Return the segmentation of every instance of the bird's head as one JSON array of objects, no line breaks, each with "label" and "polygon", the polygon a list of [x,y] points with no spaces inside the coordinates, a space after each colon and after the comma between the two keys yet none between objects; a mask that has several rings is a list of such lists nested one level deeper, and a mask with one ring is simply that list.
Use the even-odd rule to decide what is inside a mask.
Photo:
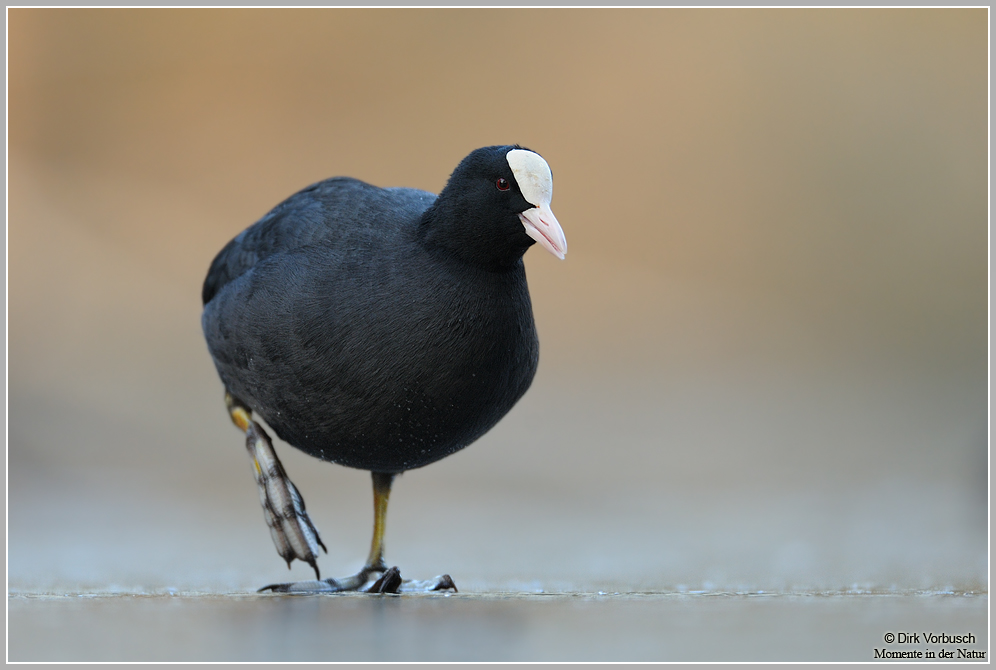
[{"label": "bird's head", "polygon": [[567,249],[564,233],[550,206],[553,186],[552,173],[548,164],[539,154],[516,145],[483,147],[468,155],[457,167],[431,210],[434,241],[468,259],[480,260],[486,264],[505,265],[516,262],[534,241],[560,259],[564,259]]}]

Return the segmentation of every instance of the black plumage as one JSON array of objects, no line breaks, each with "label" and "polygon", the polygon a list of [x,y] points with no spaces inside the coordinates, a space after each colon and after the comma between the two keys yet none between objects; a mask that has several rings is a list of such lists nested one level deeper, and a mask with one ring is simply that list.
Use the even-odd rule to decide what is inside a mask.
[{"label": "black plumage", "polygon": [[[263,418],[284,441],[314,456],[346,466],[384,473],[397,473],[429,464],[470,444],[497,423],[527,391],[537,369],[539,348],[522,256],[534,242],[521,213],[536,207],[535,187],[518,183],[509,158],[532,153],[515,146],[479,148],[460,163],[439,196],[410,188],[379,188],[351,178],[331,178],[295,193],[230,242],[214,259],[203,286],[203,330],[216,368],[229,393]],[[555,240],[558,256],[566,249]]]}]

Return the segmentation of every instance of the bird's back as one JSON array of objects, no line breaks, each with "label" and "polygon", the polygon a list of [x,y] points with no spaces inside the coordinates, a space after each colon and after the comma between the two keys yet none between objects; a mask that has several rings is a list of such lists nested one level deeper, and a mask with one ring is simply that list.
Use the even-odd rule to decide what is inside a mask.
[{"label": "bird's back", "polygon": [[353,178],[335,177],[314,184],[285,199],[261,219],[234,238],[215,256],[203,285],[202,300],[205,305],[227,284],[269,256],[318,243],[346,246],[357,236],[376,236],[387,238],[398,233],[398,229],[414,223],[436,198],[434,194],[410,188],[379,188]]}]

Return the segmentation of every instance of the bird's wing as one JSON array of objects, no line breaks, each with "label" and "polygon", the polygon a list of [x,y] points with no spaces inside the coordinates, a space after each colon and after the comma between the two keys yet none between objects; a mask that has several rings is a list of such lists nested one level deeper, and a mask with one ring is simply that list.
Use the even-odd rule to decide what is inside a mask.
[{"label": "bird's wing", "polygon": [[395,226],[416,220],[435,198],[433,194],[413,189],[399,188],[382,189],[352,178],[336,177],[312,185],[291,196],[272,209],[268,214],[234,238],[215,256],[203,285],[202,300],[205,305],[227,285],[263,260],[279,253],[322,242],[333,243],[345,241],[357,233],[369,234],[373,228],[389,236]]}]

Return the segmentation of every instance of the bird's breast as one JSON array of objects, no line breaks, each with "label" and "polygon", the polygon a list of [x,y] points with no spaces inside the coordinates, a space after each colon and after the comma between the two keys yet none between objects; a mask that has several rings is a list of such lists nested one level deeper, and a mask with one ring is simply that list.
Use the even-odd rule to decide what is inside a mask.
[{"label": "bird's breast", "polygon": [[316,283],[308,311],[296,305],[288,311],[301,316],[286,337],[271,342],[269,354],[254,357],[252,374],[258,381],[254,407],[285,441],[313,455],[348,466],[381,471],[402,471],[431,463],[473,442],[502,418],[529,387],[538,365],[538,342],[523,268],[507,273],[453,273],[444,268],[434,267],[400,274],[391,269],[352,279],[349,302],[341,300],[342,282]]}]

